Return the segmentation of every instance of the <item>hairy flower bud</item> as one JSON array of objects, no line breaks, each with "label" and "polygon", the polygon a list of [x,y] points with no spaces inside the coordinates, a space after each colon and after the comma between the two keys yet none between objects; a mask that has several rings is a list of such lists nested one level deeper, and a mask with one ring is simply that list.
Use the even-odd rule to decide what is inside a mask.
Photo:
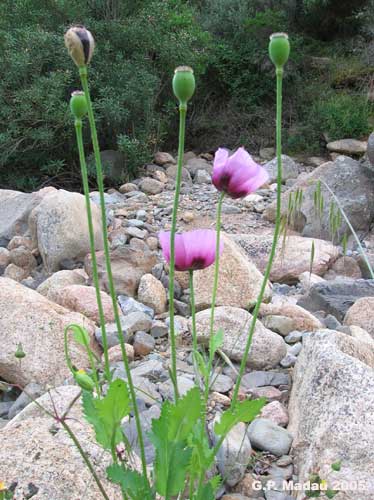
[{"label": "hairy flower bud", "polygon": [[77,371],[76,371],[74,375],[75,380],[80,387],[85,390],[89,391],[93,391],[93,390],[95,386],[93,381],[91,377],[82,369],[81,369]]},{"label": "hairy flower bud", "polygon": [[74,26],[69,29],[65,34],[65,44],[73,60],[78,67],[82,67],[88,65],[92,57],[95,45],[94,39],[91,33],[85,27],[81,26]]},{"label": "hairy flower bud", "polygon": [[180,66],[175,69],[175,73],[173,79],[173,90],[175,95],[182,104],[186,104],[190,100],[194,93],[195,89],[195,80],[192,68],[185,66]]},{"label": "hairy flower bud", "polygon": [[279,67],[283,67],[286,63],[288,59],[290,51],[290,46],[287,33],[275,33],[270,36],[269,51],[270,58],[275,66],[279,68]]},{"label": "hairy flower bud", "polygon": [[70,107],[71,111],[75,118],[81,120],[87,113],[87,103],[84,92],[80,91],[74,91],[71,95],[70,103]]},{"label": "hairy flower bud", "polygon": [[15,354],[14,354],[17,359],[23,359],[26,355],[26,354],[23,349],[22,343],[19,343],[15,352]]}]

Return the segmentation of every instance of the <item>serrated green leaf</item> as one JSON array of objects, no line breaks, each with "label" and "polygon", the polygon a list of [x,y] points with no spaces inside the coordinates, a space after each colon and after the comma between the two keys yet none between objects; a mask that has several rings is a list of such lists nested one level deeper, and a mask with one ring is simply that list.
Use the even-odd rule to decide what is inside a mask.
[{"label": "serrated green leaf", "polygon": [[112,482],[121,486],[123,492],[132,500],[153,500],[154,496],[150,487],[147,479],[137,472],[121,466],[117,464],[113,464],[106,469],[108,479]]},{"label": "serrated green leaf", "polygon": [[220,421],[215,424],[214,429],[215,434],[221,436],[225,436],[237,423],[242,422],[251,422],[260,412],[263,407],[266,403],[266,399],[264,398],[253,400],[248,400],[241,402],[237,403],[234,409],[230,409],[224,412],[221,416]]},{"label": "serrated green leaf", "polygon": [[340,471],[341,469],[341,462],[340,460],[338,461],[334,462],[336,463],[331,464],[331,469],[335,471]]},{"label": "serrated green leaf", "polygon": [[223,345],[224,336],[224,332],[222,328],[220,328],[215,334],[210,337],[209,344],[209,348],[210,356],[214,356],[215,352]]},{"label": "serrated green leaf", "polygon": [[155,447],[156,455],[154,466],[155,483],[156,491],[162,496],[179,494],[184,487],[188,467],[190,464],[192,452],[192,448],[188,446],[190,435],[201,414],[202,408],[202,403],[199,388],[192,388],[184,397],[180,399],[174,405],[167,401],[162,406],[161,413],[159,418],[152,421],[152,429],[148,436]]},{"label": "serrated green leaf", "polygon": [[120,379],[115,379],[110,385],[106,396],[101,399],[96,399],[89,393],[85,391],[83,395],[83,405],[84,415],[88,422],[92,424],[95,430],[97,442],[106,449],[110,449],[122,441],[122,432],[120,427],[122,419],[130,413],[130,404],[129,395],[126,383]]},{"label": "serrated green leaf", "polygon": [[209,482],[202,486],[193,498],[193,500],[215,500],[215,493],[212,484]]}]

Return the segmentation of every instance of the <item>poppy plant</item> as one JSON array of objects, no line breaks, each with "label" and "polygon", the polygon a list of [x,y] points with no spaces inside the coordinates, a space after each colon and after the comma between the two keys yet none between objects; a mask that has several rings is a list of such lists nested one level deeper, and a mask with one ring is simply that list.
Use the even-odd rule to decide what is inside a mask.
[{"label": "poppy plant", "polygon": [[[192,271],[206,268],[215,262],[216,254],[216,232],[213,230],[205,230],[201,229],[175,235],[175,269],[178,271]],[[170,244],[171,232],[159,232],[159,239],[164,257],[169,264],[170,262]],[[221,242],[219,252],[221,254],[223,250],[223,244]]]},{"label": "poppy plant", "polygon": [[235,199],[244,197],[253,192],[263,185],[268,181],[269,176],[265,169],[255,162],[246,150],[241,146],[233,155],[229,156],[229,151],[223,148],[219,148],[215,155],[213,169],[212,182],[218,190],[223,192]]}]

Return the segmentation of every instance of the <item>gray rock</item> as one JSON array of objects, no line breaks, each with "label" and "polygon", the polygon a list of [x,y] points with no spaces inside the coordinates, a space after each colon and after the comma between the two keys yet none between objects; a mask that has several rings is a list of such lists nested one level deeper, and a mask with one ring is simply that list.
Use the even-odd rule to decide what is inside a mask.
[{"label": "gray rock", "polygon": [[0,401],[0,417],[7,418],[8,418],[8,414],[13,404],[13,401],[9,401],[3,402],[5,401]]},{"label": "gray rock", "polygon": [[[292,158],[286,155],[282,155],[282,179],[283,183],[289,179],[293,179],[297,178],[299,174],[299,170],[298,166]],[[270,177],[268,182],[271,183],[276,182],[277,178],[277,159],[276,157],[264,165],[264,167],[267,171]]]},{"label": "gray rock", "polygon": [[147,219],[147,212],[145,210],[141,209],[136,212],[136,219],[143,221],[146,221]]},{"label": "gray rock", "polygon": [[163,321],[159,320],[154,320],[151,328],[150,333],[155,339],[166,336],[168,333],[168,328],[166,324]]},{"label": "gray rock", "polygon": [[285,338],[285,341],[289,344],[295,344],[302,340],[303,336],[303,332],[296,331],[292,331],[294,332],[290,332]]},{"label": "gray rock", "polygon": [[145,356],[152,352],[155,346],[155,341],[153,337],[145,332],[139,331],[135,334],[133,344],[134,350],[136,355]]},{"label": "gray rock", "polygon": [[36,399],[42,395],[44,391],[40,385],[36,383],[30,382],[32,383],[27,384],[23,391],[15,401],[12,405],[9,411],[8,418],[12,419],[32,401],[30,398]]},{"label": "gray rock", "polygon": [[340,322],[334,316],[330,314],[328,314],[323,320],[323,322],[326,328],[333,330],[337,330],[338,328],[342,326]]},{"label": "gray rock", "polygon": [[265,496],[266,500],[295,500],[295,498],[282,491],[272,490],[269,490],[265,491]]},{"label": "gray rock", "polygon": [[140,228],[144,227],[144,221],[136,219],[128,219],[127,222],[128,226],[131,227],[135,227]]},{"label": "gray rock", "polygon": [[165,378],[167,373],[163,366],[163,363],[158,359],[150,359],[142,362],[134,368],[131,371],[134,377],[146,377],[151,379],[155,381],[158,381]]},{"label": "gray rock", "polygon": [[209,174],[211,174],[213,169],[212,164],[208,162],[205,160],[201,158],[193,158],[188,160],[186,165],[185,166],[186,168],[193,177],[197,175],[199,171],[203,171]]},{"label": "gray rock", "polygon": [[267,315],[262,321],[265,327],[282,335],[283,336],[287,336],[295,327],[293,318],[285,316],[277,315]]},{"label": "gray rock", "polygon": [[143,239],[147,236],[148,232],[145,230],[140,229],[137,227],[129,227],[125,229],[126,234],[130,237],[135,238]]},{"label": "gray rock", "polygon": [[207,184],[211,182],[211,175],[207,172],[204,170],[198,170],[195,175],[194,179],[194,183],[197,184]]},{"label": "gray rock", "polygon": [[280,365],[285,368],[288,368],[294,365],[297,359],[296,356],[289,352],[288,352],[286,356],[280,361]]},{"label": "gray rock", "polygon": [[284,372],[264,371],[255,371],[245,374],[243,377],[241,385],[246,389],[250,389],[258,387],[269,386],[273,386],[277,387],[281,385],[290,385],[291,380],[289,374]]},{"label": "gray rock", "polygon": [[[152,405],[148,410],[141,412],[141,425],[143,432],[143,436],[146,460],[147,464],[153,464],[155,457],[155,452],[154,447],[149,438],[147,434],[151,430],[152,424],[152,419],[157,419],[160,415],[160,409],[158,405]],[[133,417],[130,420],[122,425],[122,429],[124,432],[133,451],[140,457],[140,450],[138,436],[135,421]]]},{"label": "gray rock", "polygon": [[[303,236],[330,239],[329,220],[329,208],[331,196],[323,185],[324,181],[336,195],[350,222],[356,231],[368,231],[374,216],[374,174],[358,162],[349,157],[339,156],[335,161],[326,163],[317,168],[308,176],[297,181],[294,186],[282,194],[282,213],[285,214],[287,210],[289,195],[299,189],[303,189],[303,199],[301,211],[306,218],[306,224],[303,230]],[[314,204],[314,196],[317,180],[322,180],[321,191],[326,201],[321,223],[315,215]],[[273,202],[265,211],[264,216],[267,220],[274,221],[275,217],[276,206]],[[343,219],[337,235],[341,237],[348,229]]]},{"label": "gray rock", "polygon": [[[246,432],[246,425],[241,422],[234,427],[228,434],[222,444],[216,457],[218,469],[220,473],[225,480],[226,484],[232,487],[236,485],[243,477],[249,460],[252,453],[251,443]],[[211,437],[214,445],[217,443],[218,439],[213,430],[211,430]],[[217,415],[214,421],[219,421],[219,417]]]},{"label": "gray rock", "polygon": [[287,352],[292,355],[294,356],[298,356],[298,355],[301,351],[302,347],[302,343],[300,342],[295,343],[295,344],[288,348]]},{"label": "gray rock", "polygon": [[347,139],[343,139],[331,142],[328,143],[326,147],[329,151],[341,154],[356,155],[362,155],[366,152],[367,146],[367,142],[349,138]]},{"label": "gray rock", "polygon": [[362,482],[368,486],[359,492],[353,489],[344,491],[344,500],[372,500],[374,496],[373,471],[374,455],[374,352],[371,345],[362,343],[344,334],[327,330],[321,330],[304,338],[304,346],[293,371],[293,384],[289,406],[290,421],[288,429],[294,435],[293,452],[300,482],[307,481],[313,472],[318,471],[322,479],[331,473],[331,464],[340,459],[342,463],[341,472],[335,472],[330,477],[337,481]]},{"label": "gray rock", "polygon": [[[184,396],[189,390],[195,387],[195,383],[191,378],[186,375],[181,375],[177,377],[178,389],[180,396]],[[165,382],[159,386],[159,392],[163,395],[164,399],[174,400],[174,390],[173,385],[170,379]]]},{"label": "gray rock", "polygon": [[[118,331],[116,323],[111,323],[106,325],[107,343],[109,348],[119,345],[120,342],[118,336]],[[102,348],[103,347],[102,328],[99,327],[95,329],[95,338]],[[127,341],[129,336],[125,329],[123,325],[123,316],[121,319],[122,330],[122,334],[125,341]]]},{"label": "gray rock", "polygon": [[342,279],[331,282],[325,282],[316,284],[311,287],[308,294],[299,300],[297,304],[312,312],[323,311],[336,317],[339,321],[343,320],[346,313],[356,300],[363,297],[374,297],[374,280],[357,280],[353,281],[348,279]]},{"label": "gray rock", "polygon": [[[215,331],[222,328],[224,332],[224,338],[222,347],[222,351],[234,361],[241,361],[243,354],[248,333],[252,318],[251,314],[241,308],[221,306],[216,308],[215,314],[214,327]],[[257,320],[252,344],[247,363],[247,367],[255,369],[274,368],[286,354],[286,345],[282,337],[275,333],[265,328],[261,322]],[[196,321],[198,342],[207,344],[209,337],[210,309],[207,309],[196,314]],[[189,326],[190,332],[192,327],[191,320]]]},{"label": "gray rock", "polygon": [[133,298],[121,294],[118,298],[118,302],[122,311],[125,316],[131,313],[136,312],[141,312],[148,315],[152,320],[154,316],[153,309],[139,302]]},{"label": "gray rock", "polygon": [[263,451],[268,451],[277,456],[281,456],[287,454],[289,451],[293,440],[293,436],[289,432],[273,423],[271,420],[263,418],[258,418],[251,423],[248,429],[248,434],[251,444],[256,448]]},{"label": "gray rock", "polygon": [[147,194],[151,195],[155,195],[160,193],[162,192],[164,188],[164,184],[161,182],[155,179],[149,177],[145,177],[141,182],[139,186],[141,190]]},{"label": "gray rock", "polygon": [[227,375],[219,374],[218,375],[214,374],[212,377],[213,383],[210,390],[222,393],[227,393],[233,387],[234,383],[232,379],[228,376]]}]

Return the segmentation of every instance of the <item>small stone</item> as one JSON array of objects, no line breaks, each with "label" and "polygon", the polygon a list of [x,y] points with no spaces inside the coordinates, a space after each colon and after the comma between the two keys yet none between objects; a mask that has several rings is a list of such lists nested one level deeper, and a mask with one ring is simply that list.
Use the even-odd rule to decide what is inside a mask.
[{"label": "small stone", "polygon": [[8,414],[13,404],[13,401],[9,401],[3,402],[5,401],[0,401],[0,417],[7,418],[8,418]]},{"label": "small stone", "polygon": [[294,344],[301,341],[303,337],[303,332],[296,331],[292,331],[294,332],[290,332],[285,338],[285,341],[289,344]]},{"label": "small stone", "polygon": [[197,184],[209,184],[211,181],[211,177],[209,173],[207,171],[203,170],[198,170],[195,175],[194,179],[194,183]]},{"label": "small stone", "polygon": [[132,312],[124,317],[122,321],[122,326],[127,334],[131,335],[137,331],[143,331],[147,332],[151,330],[152,324],[152,320],[149,315],[143,312]]},{"label": "small stone", "polygon": [[135,334],[134,339],[133,345],[134,349],[136,355],[141,356],[145,356],[152,352],[155,346],[155,341],[153,337],[145,332],[140,331]]},{"label": "small stone", "polygon": [[183,212],[181,216],[181,220],[187,223],[188,223],[192,222],[195,218],[195,217],[194,213],[190,211],[185,211],[187,212]]},{"label": "small stone", "polygon": [[359,279],[363,277],[359,265],[353,257],[343,256],[336,260],[331,269],[338,275],[347,277],[355,279]]},{"label": "small stone", "polygon": [[158,239],[155,237],[151,236],[146,239],[146,242],[150,250],[157,250],[158,248]]},{"label": "small stone", "polygon": [[[112,363],[123,361],[122,351],[120,345],[116,345],[110,348],[109,348],[108,352],[109,362]],[[134,360],[134,355],[135,355],[133,346],[127,343],[125,343],[125,349],[128,359],[130,362]],[[104,361],[104,355],[102,355],[102,361]]]},{"label": "small stone", "polygon": [[123,194],[131,192],[138,191],[138,186],[132,183],[126,183],[122,185],[121,185],[119,189],[119,192]]},{"label": "small stone", "polygon": [[158,165],[162,166],[169,163],[174,164],[176,164],[176,161],[172,155],[166,152],[156,152],[154,156],[154,162]]},{"label": "small stone", "polygon": [[[148,433],[151,429],[153,419],[158,419],[160,415],[160,410],[158,405],[153,405],[148,410],[141,412],[141,426],[143,431],[143,435],[145,450],[145,455],[147,464],[153,464],[155,457],[155,452],[154,447],[149,438]],[[122,424],[122,428],[134,453],[140,455],[139,441],[136,424],[134,416],[127,423]]]},{"label": "small stone", "polygon": [[6,248],[2,247],[0,247],[0,270],[5,268],[9,265],[10,261],[10,253]]},{"label": "small stone", "polygon": [[295,324],[293,319],[289,317],[285,316],[277,315],[269,315],[262,319],[264,326],[277,333],[283,336],[287,336],[293,329],[294,331]]},{"label": "small stone", "polygon": [[154,310],[151,308],[139,302],[133,298],[125,295],[121,295],[118,297],[118,301],[123,314],[126,316],[127,315],[134,312],[141,312],[147,314],[153,320],[154,314]]},{"label": "small stone", "polygon": [[328,314],[323,320],[324,323],[326,328],[333,330],[336,330],[342,326],[340,322],[335,318],[335,316]]},{"label": "small stone", "polygon": [[4,277],[7,278],[13,279],[15,281],[20,282],[29,276],[29,270],[20,267],[12,263],[10,263],[6,268],[4,272]]},{"label": "small stone", "polygon": [[183,302],[175,299],[174,302],[175,308],[178,314],[183,315],[181,316],[186,317],[190,316],[191,312],[190,309],[190,305]]},{"label": "small stone", "polygon": [[247,390],[257,387],[270,386],[290,385],[290,378],[289,374],[281,372],[267,371],[253,371],[253,372],[245,374],[242,379],[241,387]]},{"label": "small stone", "polygon": [[19,247],[24,247],[30,250],[33,250],[33,244],[31,239],[27,237],[23,236],[14,236],[10,241],[7,248],[10,252],[11,251]]},{"label": "small stone", "polygon": [[225,214],[232,214],[232,215],[241,213],[241,208],[237,206],[233,205],[226,204],[224,203],[222,207],[222,213]]},{"label": "small stone", "polygon": [[125,232],[129,237],[134,238],[138,238],[142,240],[147,236],[148,232],[145,230],[140,229],[136,227],[129,227],[125,229]]},{"label": "small stone", "polygon": [[301,352],[302,347],[302,343],[300,342],[293,344],[292,346],[288,347],[287,352],[289,354],[296,356]]},{"label": "small stone", "polygon": [[280,361],[280,365],[285,368],[287,368],[291,367],[295,365],[297,359],[296,356],[290,353],[286,353],[288,354]]},{"label": "small stone", "polygon": [[[172,165],[168,167],[166,171],[166,176],[167,174],[168,178],[173,180],[176,179],[177,168],[176,165]],[[192,184],[192,180],[189,171],[185,168],[183,166],[182,171],[182,181],[186,182],[188,184]]]},{"label": "small stone", "polygon": [[149,195],[155,195],[161,193],[164,189],[164,183],[150,177],[145,177],[141,182],[139,186],[140,190]]},{"label": "small stone", "polygon": [[33,269],[37,266],[37,262],[33,254],[30,249],[25,247],[21,246],[14,249],[10,251],[10,259],[12,263],[19,267],[29,270],[29,271]]},{"label": "small stone", "polygon": [[354,155],[361,155],[365,153],[367,148],[367,142],[349,138],[347,139],[343,139],[331,142],[328,143],[326,147],[329,151],[341,154]]},{"label": "small stone", "polygon": [[234,383],[232,379],[226,375],[220,374],[212,376],[213,383],[211,387],[212,390],[221,393],[225,393],[229,392],[231,388],[232,388]]},{"label": "small stone", "polygon": [[154,320],[152,324],[151,330],[150,332],[151,334],[155,339],[166,336],[168,333],[168,328],[166,324],[163,321],[159,320]]},{"label": "small stone", "polygon": [[374,297],[364,297],[358,299],[348,310],[344,319],[344,325],[347,326],[352,326],[350,325],[358,326],[367,331],[374,340],[374,325],[372,313],[374,306]]},{"label": "small stone", "polygon": [[[196,386],[192,379],[186,376],[182,375],[177,377],[178,388],[180,396],[184,396],[191,389]],[[174,392],[173,385],[171,381],[172,380],[168,380],[160,386],[159,389],[161,393],[166,399],[170,400],[174,400]]]},{"label": "small stone", "polygon": [[160,314],[166,311],[167,299],[166,291],[162,283],[158,280],[151,274],[144,274],[140,280],[138,291],[138,296],[139,300],[147,306],[153,309],[157,313],[155,314]]},{"label": "small stone", "polygon": [[272,386],[264,386],[262,387],[254,388],[249,391],[252,397],[252,399],[261,398],[265,398],[269,401],[279,401],[282,397],[282,392],[276,388]]},{"label": "small stone", "polygon": [[219,392],[212,392],[211,395],[211,399],[216,402],[216,403],[226,407],[230,406],[231,402],[231,399],[227,396],[224,395]]},{"label": "small stone", "polygon": [[266,418],[272,421],[273,423],[282,427],[287,427],[289,420],[288,412],[281,402],[277,401],[272,401],[263,407],[260,415],[262,418]]},{"label": "small stone", "polygon": [[260,450],[269,452],[277,456],[281,456],[287,454],[290,449],[293,439],[292,435],[282,427],[278,426],[268,419],[264,418],[258,418],[251,423],[248,429],[248,435],[252,445]]},{"label": "small stone", "polygon": [[298,279],[301,285],[305,291],[308,291],[311,286],[318,283],[325,282],[325,279],[315,274],[305,271],[298,276]]},{"label": "small stone", "polygon": [[293,460],[291,456],[289,455],[285,455],[281,457],[276,461],[276,464],[281,467],[285,467],[292,464],[293,462]]}]

